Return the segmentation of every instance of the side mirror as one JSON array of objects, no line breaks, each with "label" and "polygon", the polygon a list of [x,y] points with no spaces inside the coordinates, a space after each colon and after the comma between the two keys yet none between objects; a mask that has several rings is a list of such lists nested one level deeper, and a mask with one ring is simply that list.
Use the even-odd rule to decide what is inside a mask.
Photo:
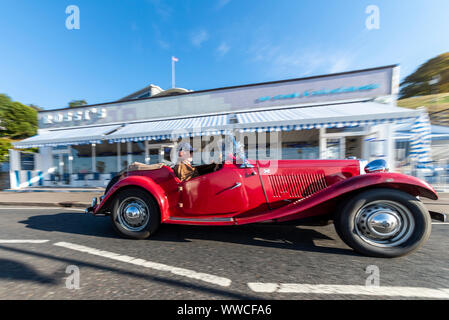
[{"label": "side mirror", "polygon": [[387,163],[385,160],[381,159],[377,159],[377,160],[372,161],[367,164],[364,169],[366,173],[383,172],[387,172],[388,170]]}]

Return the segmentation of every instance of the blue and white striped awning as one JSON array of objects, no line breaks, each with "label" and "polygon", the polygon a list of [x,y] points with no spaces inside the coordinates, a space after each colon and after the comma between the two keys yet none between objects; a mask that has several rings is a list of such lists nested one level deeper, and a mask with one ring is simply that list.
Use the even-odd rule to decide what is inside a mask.
[{"label": "blue and white striped awning", "polygon": [[[348,127],[371,125],[400,121],[405,119],[416,118],[420,115],[420,111],[402,108],[392,105],[373,102],[348,102],[323,105],[305,106],[295,106],[274,110],[243,112],[238,112],[233,115],[225,114],[173,119],[166,119],[91,127],[42,131],[38,135],[14,144],[16,148],[83,144],[88,143],[100,143],[106,139],[110,143],[135,141],[175,139],[182,137],[189,137],[227,134],[237,130],[241,132],[251,132],[284,131],[323,128]],[[234,121],[230,122],[231,116]]]},{"label": "blue and white striped awning", "polygon": [[410,156],[413,161],[420,165],[426,165],[432,163],[431,154],[431,126],[429,118],[425,108],[419,108],[420,116],[416,120],[413,125],[411,130],[412,138],[410,144]]},{"label": "blue and white striped awning", "polygon": [[420,114],[415,110],[401,108],[391,104],[384,104],[373,102],[355,102],[353,103],[335,104],[319,106],[300,107],[266,111],[256,111],[236,114],[238,123],[235,127],[242,132],[288,131],[293,130],[344,127],[351,127],[389,123],[411,118],[415,118]]},{"label": "blue and white striped awning", "polygon": [[107,137],[110,143],[119,142],[153,140],[176,139],[180,137],[189,137],[209,135],[219,135],[229,132],[228,119],[228,115],[214,115],[210,116],[188,118],[152,121],[127,124]]},{"label": "blue and white striped awning", "polygon": [[[396,141],[405,142],[409,142],[414,139],[414,135],[412,131],[413,126],[417,119],[409,119],[406,123],[398,124],[395,128],[395,137],[394,135]],[[449,127],[440,125],[434,125],[432,123],[430,127],[431,131],[431,137],[430,135],[432,141],[437,140],[449,140]]]},{"label": "blue and white striped awning", "polygon": [[74,145],[101,143],[104,138],[107,134],[116,130],[121,126],[119,125],[107,125],[105,126],[85,127],[81,128],[65,129],[42,131],[37,135],[13,144],[14,148],[29,148],[49,146]]}]

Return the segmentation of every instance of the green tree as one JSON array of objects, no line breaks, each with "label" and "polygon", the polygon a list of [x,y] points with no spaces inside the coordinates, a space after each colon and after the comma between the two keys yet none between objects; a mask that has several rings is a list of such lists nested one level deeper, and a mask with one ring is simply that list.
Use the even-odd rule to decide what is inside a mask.
[{"label": "green tree", "polygon": [[76,107],[84,105],[87,105],[87,102],[84,100],[73,100],[69,102],[69,107]]},{"label": "green tree", "polygon": [[12,101],[10,97],[4,94],[0,94],[0,125],[2,130],[0,130],[0,137],[8,137],[12,139],[21,139],[35,135],[37,132],[37,112],[32,108],[17,102]]},{"label": "green tree", "polygon": [[[407,77],[405,79],[401,84],[400,99],[409,98],[409,97],[449,92],[449,51],[429,60],[423,64],[413,73]],[[440,79],[438,83],[431,85],[429,82],[437,77]]]},{"label": "green tree", "polygon": [[12,148],[12,146],[9,140],[4,138],[0,138],[0,162],[4,162],[8,160],[9,156],[9,152],[8,150]]}]

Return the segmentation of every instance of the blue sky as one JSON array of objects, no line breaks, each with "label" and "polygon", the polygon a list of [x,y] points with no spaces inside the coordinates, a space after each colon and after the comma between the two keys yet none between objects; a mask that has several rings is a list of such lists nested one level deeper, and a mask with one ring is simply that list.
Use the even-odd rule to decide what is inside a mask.
[{"label": "blue sky", "polygon": [[[195,90],[339,72],[400,63],[402,79],[428,59],[449,50],[449,0],[389,0],[385,1],[375,0],[289,0],[190,0],[174,1],[152,0],[95,0],[18,0],[14,1],[0,0],[0,91],[25,104],[33,103],[46,109],[63,108],[73,99],[86,99],[90,104],[113,101],[152,83],[168,89],[171,85],[171,55],[179,58],[176,68],[176,86]],[[377,5],[380,10],[380,30],[368,30],[364,24],[368,16],[365,12],[367,5]],[[67,5],[77,5],[80,10],[80,30],[68,30],[65,25],[67,16],[65,12]]]}]

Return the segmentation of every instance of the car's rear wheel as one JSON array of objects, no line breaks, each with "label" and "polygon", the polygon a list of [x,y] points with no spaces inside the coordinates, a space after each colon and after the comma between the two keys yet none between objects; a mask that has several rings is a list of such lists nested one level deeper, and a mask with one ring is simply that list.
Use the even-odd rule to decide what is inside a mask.
[{"label": "car's rear wheel", "polygon": [[127,238],[140,239],[146,239],[156,231],[160,224],[160,214],[158,206],[153,197],[145,191],[137,188],[130,189],[126,189],[118,193],[114,200],[112,212],[110,216],[114,227],[120,235]]},{"label": "car's rear wheel", "polygon": [[340,208],[336,215],[334,222],[337,232],[344,242],[358,252],[369,256],[393,258],[408,254],[418,249],[429,238],[431,230],[431,218],[426,208],[418,199],[407,193],[392,189],[373,189],[359,193]]}]

